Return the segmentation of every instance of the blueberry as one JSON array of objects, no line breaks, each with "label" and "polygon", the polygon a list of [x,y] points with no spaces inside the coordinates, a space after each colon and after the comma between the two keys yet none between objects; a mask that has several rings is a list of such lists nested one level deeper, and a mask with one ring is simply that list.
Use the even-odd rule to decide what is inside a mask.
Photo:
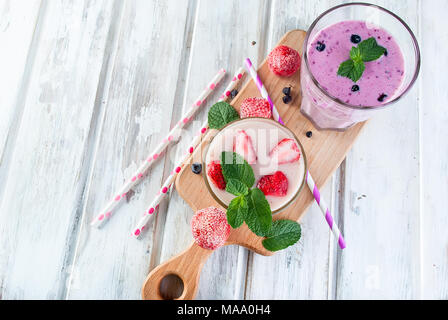
[{"label": "blueberry", "polygon": [[386,50],[385,49],[384,56],[388,56],[388,51]]},{"label": "blueberry", "polygon": [[192,172],[196,174],[200,174],[202,170],[202,166],[201,163],[193,163],[191,166],[191,168]]},{"label": "blueberry", "polygon": [[353,34],[352,34],[350,39],[352,43],[358,44],[357,43],[361,42],[361,37],[359,35]]},{"label": "blueberry", "polygon": [[320,52],[324,51],[326,46],[325,45],[325,44],[319,41],[317,43],[316,50]]},{"label": "blueberry", "polygon": [[312,137],[312,131],[307,131],[306,134],[307,137],[310,138]]},{"label": "blueberry", "polygon": [[234,89],[230,92],[230,95],[232,99],[238,94],[238,90]]},{"label": "blueberry", "polygon": [[291,92],[291,87],[285,87],[284,89],[283,87],[283,91],[282,89],[283,94],[289,96]]},{"label": "blueberry", "polygon": [[358,89],[360,89],[358,85],[353,85],[351,89],[351,91],[355,92],[358,91],[360,90]]},{"label": "blueberry", "polygon": [[383,102],[384,100],[387,96],[387,94],[384,94],[384,93],[380,95],[377,100],[380,102]]},{"label": "blueberry", "polygon": [[284,103],[287,104],[290,102],[291,102],[292,98],[290,95],[285,95],[284,97],[283,95],[283,99],[282,97]]}]

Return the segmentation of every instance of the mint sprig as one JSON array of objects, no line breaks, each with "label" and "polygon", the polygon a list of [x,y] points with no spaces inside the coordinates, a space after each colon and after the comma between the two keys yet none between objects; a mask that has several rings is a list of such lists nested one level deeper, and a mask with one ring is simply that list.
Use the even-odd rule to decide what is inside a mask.
[{"label": "mint sprig", "polygon": [[252,188],[255,182],[255,177],[252,168],[242,156],[233,152],[222,152],[221,157],[221,165],[224,178],[226,182],[226,191],[236,196],[229,204],[226,214],[229,225],[233,228],[238,228],[245,222],[251,231],[257,235],[263,237],[267,237],[262,242],[263,246],[268,250],[275,251],[283,249],[297,242],[301,238],[300,225],[294,221],[288,220],[278,220],[272,223],[272,213],[269,203],[261,190],[257,188]]},{"label": "mint sprig", "polygon": [[235,120],[239,119],[239,114],[231,105],[227,103],[222,101],[223,102],[218,102],[213,105],[210,109],[208,113],[208,123],[210,128],[215,129],[220,129],[229,123]]},{"label": "mint sprig", "polygon": [[361,77],[365,69],[365,62],[368,62],[376,60],[382,56],[387,50],[383,47],[378,45],[375,38],[371,37],[359,43],[357,47],[352,47],[350,51],[350,59],[345,61],[341,63],[338,69],[337,74],[344,77],[350,78],[353,82],[357,82]]}]

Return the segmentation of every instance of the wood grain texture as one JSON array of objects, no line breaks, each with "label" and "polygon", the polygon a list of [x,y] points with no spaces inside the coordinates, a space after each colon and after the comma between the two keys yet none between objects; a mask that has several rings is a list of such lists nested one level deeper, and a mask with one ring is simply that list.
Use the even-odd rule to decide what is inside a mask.
[{"label": "wood grain texture", "polygon": [[[128,201],[116,210],[112,219],[99,230],[92,229],[89,223],[115,191],[133,172],[169,131],[174,101],[173,89],[177,86],[179,69],[184,48],[184,42],[182,37],[171,38],[173,34],[183,34],[187,19],[188,2],[140,1],[120,1],[116,34],[111,40],[115,44],[99,99],[103,112],[99,117],[93,162],[86,193],[86,200],[74,262],[70,288],[67,297],[71,299],[86,298],[91,299],[100,296],[106,299],[140,299],[140,289],[146,276],[154,243],[153,226],[149,227],[142,242],[131,237],[132,228],[137,222],[160,187],[164,171],[163,157],[150,169],[140,185],[128,195]],[[159,215],[166,213],[159,210]]]},{"label": "wood grain texture", "polygon": [[[334,262],[333,249],[338,250],[337,246],[333,248],[333,237],[317,204],[313,202],[301,220],[302,238],[297,245],[277,253],[271,258],[251,253],[249,257],[248,276],[246,282],[245,299],[323,299],[332,298],[332,281]],[[339,1],[320,0],[316,1],[290,0],[286,1],[273,1],[271,8],[270,32],[267,52],[274,47],[276,42],[289,30],[294,29],[306,30],[315,18],[326,9],[339,3]],[[321,191],[322,195],[331,207],[333,215],[337,220],[337,213],[331,205],[333,196],[334,177]]]},{"label": "wood grain texture", "polygon": [[[198,131],[202,123],[206,119],[208,108],[216,101],[236,70],[243,65],[243,61],[246,56],[250,56],[256,61],[265,57],[258,54],[263,44],[266,30],[264,25],[260,24],[269,12],[268,1],[227,1],[225,5],[220,1],[199,1],[197,7],[189,66],[185,91],[185,98],[186,108],[190,104],[216,70],[224,66],[228,73],[214,95],[209,99],[207,104],[184,133],[184,136],[177,147],[178,154],[181,155],[191,142],[194,133]],[[204,266],[199,284],[198,299],[240,299],[244,293],[241,289],[241,283],[244,283],[247,258],[243,249],[233,246],[228,246],[214,252]],[[177,190],[171,196],[167,212],[160,256],[157,263],[161,263],[184,250],[192,241],[190,222],[193,212],[180,196]],[[174,119],[180,119],[181,113],[179,108]],[[170,170],[175,163],[169,163]],[[252,45],[252,40],[258,44]],[[250,15],[252,19],[245,19]],[[158,225],[161,220],[159,215]]]},{"label": "wood grain texture", "polygon": [[[272,0],[260,1],[178,0],[76,1],[0,0],[0,112],[0,299],[36,298],[139,299],[141,286],[148,271],[185,249],[191,241],[189,222],[193,212],[176,191],[160,207],[157,219],[141,241],[131,239],[129,232],[172,167],[175,155],[182,152],[199,123],[189,124],[179,145],[169,149],[167,157],[161,159],[114,218],[100,231],[91,229],[88,223],[114,191],[176,121],[217,68],[224,67],[232,73],[248,55],[257,66],[283,34],[292,29],[306,29],[321,12],[342,2],[337,0]],[[318,208],[313,203],[302,220],[303,237],[297,245],[269,257],[254,254],[239,246],[226,246],[213,253],[203,267],[196,299],[263,299],[448,298],[448,239],[444,227],[448,222],[445,208],[448,181],[445,77],[446,61],[448,37],[443,15],[448,9],[445,0],[422,1],[372,0],[404,17],[418,36],[422,51],[422,69],[420,81],[406,98],[368,124],[346,159],[323,191],[347,240],[347,249],[339,253]],[[205,120],[205,109],[196,119]]]},{"label": "wood grain texture", "polygon": [[448,142],[446,138],[448,134],[448,115],[446,111],[446,102],[448,98],[445,81],[439,79],[439,75],[434,73],[435,70],[448,70],[448,63],[445,57],[448,55],[448,47],[442,44],[448,39],[448,31],[446,27],[446,20],[443,13],[448,10],[448,1],[432,1],[431,6],[421,4],[421,23],[420,37],[423,61],[420,82],[421,93],[420,116],[421,125],[420,132],[420,143],[421,201],[420,215],[421,219],[421,233],[420,237],[422,254],[421,255],[422,289],[421,296],[425,299],[448,299],[448,234],[445,227],[448,223],[447,209],[448,205],[448,162],[447,158]]},{"label": "wood grain texture", "polygon": [[[0,108],[2,120],[0,122],[0,159],[3,158],[3,151],[8,140],[13,146],[15,133],[13,132],[22,108],[21,94],[24,90],[27,82],[24,79],[27,66],[32,59],[33,51],[31,47],[41,4],[41,1],[0,1],[0,42],[3,48],[0,52],[0,69],[2,73],[0,77]],[[4,161],[2,160],[0,166],[4,167]]]},{"label": "wood grain texture", "polygon": [[83,188],[83,174],[84,158],[89,139],[89,129],[95,103],[96,92],[105,48],[111,10],[109,1],[90,2],[86,1],[49,1],[41,11],[38,39],[30,69],[26,71],[29,83],[23,97],[23,111],[19,120],[15,125],[19,126],[13,149],[9,150],[7,173],[0,205],[0,242],[1,246],[0,273],[3,278],[2,299],[62,299],[66,286],[66,260],[70,253],[71,239],[76,233],[76,221],[79,217],[79,203]]},{"label": "wood grain texture", "polygon": [[[419,171],[419,126],[418,99],[419,87],[417,83],[412,90],[400,101],[369,121],[363,133],[348,155],[341,179],[341,193],[337,200],[337,205],[343,218],[342,226],[344,231],[348,250],[344,250],[339,257],[336,277],[336,299],[403,299],[420,297],[420,261],[419,238],[420,211],[419,188],[420,184]],[[414,32],[419,36],[418,15],[418,1],[374,1],[399,14],[407,21]]]},{"label": "wood grain texture", "polygon": [[182,294],[175,298],[179,300],[191,300],[195,298],[198,288],[199,280],[203,265],[208,258],[213,252],[212,250],[204,249],[193,242],[188,249],[153,269],[144,282],[142,289],[142,298],[146,300],[165,300],[166,296],[161,289],[163,279],[170,275],[176,275],[182,280],[183,284]]}]

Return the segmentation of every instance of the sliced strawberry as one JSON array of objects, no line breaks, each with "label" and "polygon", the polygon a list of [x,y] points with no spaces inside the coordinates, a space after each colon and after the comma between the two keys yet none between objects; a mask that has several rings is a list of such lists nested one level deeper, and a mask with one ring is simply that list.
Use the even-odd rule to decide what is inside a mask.
[{"label": "sliced strawberry", "polygon": [[249,164],[253,164],[257,161],[257,156],[253,147],[252,141],[251,139],[244,130],[238,130],[236,135],[235,137],[233,149],[234,151],[235,152],[244,157],[244,158]]},{"label": "sliced strawberry", "polygon": [[266,175],[261,178],[257,184],[257,188],[259,188],[266,196],[270,195],[271,196],[276,196],[281,197],[286,195],[288,190],[288,180],[282,171],[278,171],[271,175]]},{"label": "sliced strawberry", "polygon": [[226,187],[226,183],[223,176],[222,171],[221,165],[218,161],[213,161],[207,165],[207,174],[215,186],[223,191]]},{"label": "sliced strawberry", "polygon": [[294,140],[286,138],[277,143],[279,144],[271,150],[270,155],[271,159],[276,160],[278,164],[291,163],[300,159],[300,152],[299,148]]}]

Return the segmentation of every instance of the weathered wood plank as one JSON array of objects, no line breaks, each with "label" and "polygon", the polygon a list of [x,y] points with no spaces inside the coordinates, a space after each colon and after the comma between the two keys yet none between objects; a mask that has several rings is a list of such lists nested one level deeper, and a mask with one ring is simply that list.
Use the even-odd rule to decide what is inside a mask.
[{"label": "weathered wood plank", "polygon": [[8,166],[1,169],[7,171],[0,207],[0,244],[1,248],[0,271],[2,285],[1,294],[3,299],[40,298],[54,299],[62,298],[65,287],[65,264],[70,251],[70,240],[75,228],[81,194],[84,187],[83,167],[85,151],[89,141],[89,132],[111,15],[112,1],[48,1],[41,13],[37,47],[29,70],[25,70],[29,83],[27,90],[20,93],[23,97],[23,112],[14,145],[8,152]]},{"label": "weathered wood plank", "polygon": [[448,234],[445,229],[448,224],[447,208],[448,204],[448,164],[447,157],[448,143],[447,138],[448,134],[446,104],[448,100],[448,92],[446,88],[446,76],[442,70],[448,70],[447,55],[448,57],[448,48],[446,44],[448,40],[448,32],[444,13],[448,11],[448,1],[421,1],[420,17],[422,29],[420,37],[422,53],[421,86],[420,114],[421,120],[421,147],[420,151],[422,206],[421,218],[422,278],[422,298],[429,299],[448,299]]},{"label": "weathered wood plank", "polygon": [[[183,35],[188,18],[188,2],[139,0],[122,2],[122,13],[118,22],[116,44],[101,98],[105,108],[102,117],[86,199],[81,230],[78,242],[68,298],[139,299],[141,287],[148,272],[154,240],[153,225],[149,227],[142,240],[136,240],[131,235],[132,229],[139,219],[160,187],[164,169],[163,159],[154,165],[128,202],[119,208],[101,230],[93,229],[88,225],[116,189],[123,183],[169,131],[179,70],[181,66],[184,47]],[[162,206],[159,215],[165,214]]]},{"label": "weathered wood plank", "polygon": [[[205,84],[219,68],[224,67],[231,74],[236,71],[238,67],[243,66],[244,58],[249,56],[255,61],[264,59],[264,54],[260,57],[259,52],[264,53],[265,34],[267,25],[260,21],[266,21],[269,13],[269,1],[252,1],[200,1],[197,13],[197,18],[195,26],[186,94],[186,101],[190,103],[201,90]],[[245,267],[246,261],[244,249],[234,246],[222,247],[212,255],[205,265],[202,271],[197,299],[227,299],[242,298],[241,282],[245,281]],[[163,237],[163,245],[160,256],[160,263],[185,249],[192,241],[190,222],[193,212],[176,193],[171,197]],[[199,121],[190,126],[186,135],[179,144],[178,150],[183,151],[188,145],[191,136],[199,129],[200,123],[206,119],[206,109],[195,118]],[[217,99],[226,84],[222,84],[208,105],[209,107]],[[224,82],[229,81],[231,75],[227,74]],[[257,45],[251,45],[252,41],[256,41]],[[238,262],[238,256],[243,260]]]},{"label": "weathered wood plank", "polygon": [[[271,257],[266,257],[255,254],[249,253],[248,277],[245,298],[250,299],[327,299],[329,287],[329,274],[332,270],[329,241],[333,239],[317,205],[313,204],[310,208],[301,222],[302,228],[302,239],[296,245],[278,253]],[[272,7],[268,48],[265,54],[269,52],[284,33],[292,29],[306,29],[319,14],[337,3],[337,1],[306,1],[292,0],[290,1],[274,1]],[[331,180],[322,191],[328,203],[331,203],[332,195],[332,185]]]},{"label": "weathered wood plank", "polygon": [[0,50],[0,85],[0,110],[1,114],[0,129],[0,167],[5,164],[2,160],[3,151],[8,140],[10,141],[10,145],[14,144],[16,121],[20,118],[22,107],[21,92],[27,87],[27,82],[22,80],[26,71],[26,66],[28,66],[32,59],[33,53],[30,48],[32,42],[41,3],[41,0],[29,1],[18,1],[4,0],[0,2],[0,42],[2,45],[2,50]]},{"label": "weathered wood plank", "polygon": [[[327,299],[328,292],[329,260],[329,232],[328,227],[325,223],[317,205],[314,203],[301,221],[302,237],[300,241],[293,246],[281,251],[270,257],[267,257],[252,253],[249,254],[248,274],[245,299]],[[331,182],[322,190],[322,195],[327,199],[331,199]]]},{"label": "weathered wood plank", "polygon": [[[344,191],[338,199],[338,205],[343,215],[343,227],[348,248],[339,255],[336,281],[336,299],[395,299],[418,298],[420,293],[419,280],[420,276],[419,263],[419,181],[419,125],[418,96],[419,88],[418,83],[405,98],[385,112],[374,117],[367,125],[363,133],[347,157],[345,172]],[[418,17],[418,0],[413,1],[372,1],[384,6],[403,17],[417,35],[419,34]]]},{"label": "weathered wood plank", "polygon": [[[91,218],[182,113],[181,101],[191,102],[217,68],[223,66],[233,73],[247,55],[259,63],[283,33],[292,28],[306,29],[316,15],[341,1],[199,1],[193,44],[190,50],[196,2],[124,1],[111,2],[49,1],[40,10],[40,1],[25,2],[2,0],[0,4],[0,87],[0,160],[0,298],[5,299],[32,298],[139,298],[141,285],[151,263],[152,267],[184,249],[191,240],[189,225],[192,211],[175,192],[161,207],[155,231],[152,227],[141,242],[129,237],[130,231],[173,163],[167,158],[156,165],[130,200],[101,231],[93,230],[87,225]],[[403,16],[420,38],[424,58],[420,82],[404,100],[372,120],[335,178],[333,194],[329,185],[324,190],[325,197],[336,202],[333,213],[343,215],[343,228],[348,248],[334,255],[332,240],[317,208],[314,204],[302,221],[303,237],[299,244],[272,257],[248,256],[245,248],[225,247],[214,253],[205,265],[197,298],[299,299],[332,298],[448,298],[448,239],[443,227],[448,221],[445,213],[447,188],[446,141],[444,102],[447,98],[442,76],[433,71],[446,69],[447,37],[442,15],[448,9],[445,1],[373,1]],[[199,124],[190,125],[183,140],[173,151],[182,150]],[[422,94],[420,112],[417,103],[418,91]],[[35,21],[42,22],[34,32]],[[205,119],[205,111],[197,119]]]}]

